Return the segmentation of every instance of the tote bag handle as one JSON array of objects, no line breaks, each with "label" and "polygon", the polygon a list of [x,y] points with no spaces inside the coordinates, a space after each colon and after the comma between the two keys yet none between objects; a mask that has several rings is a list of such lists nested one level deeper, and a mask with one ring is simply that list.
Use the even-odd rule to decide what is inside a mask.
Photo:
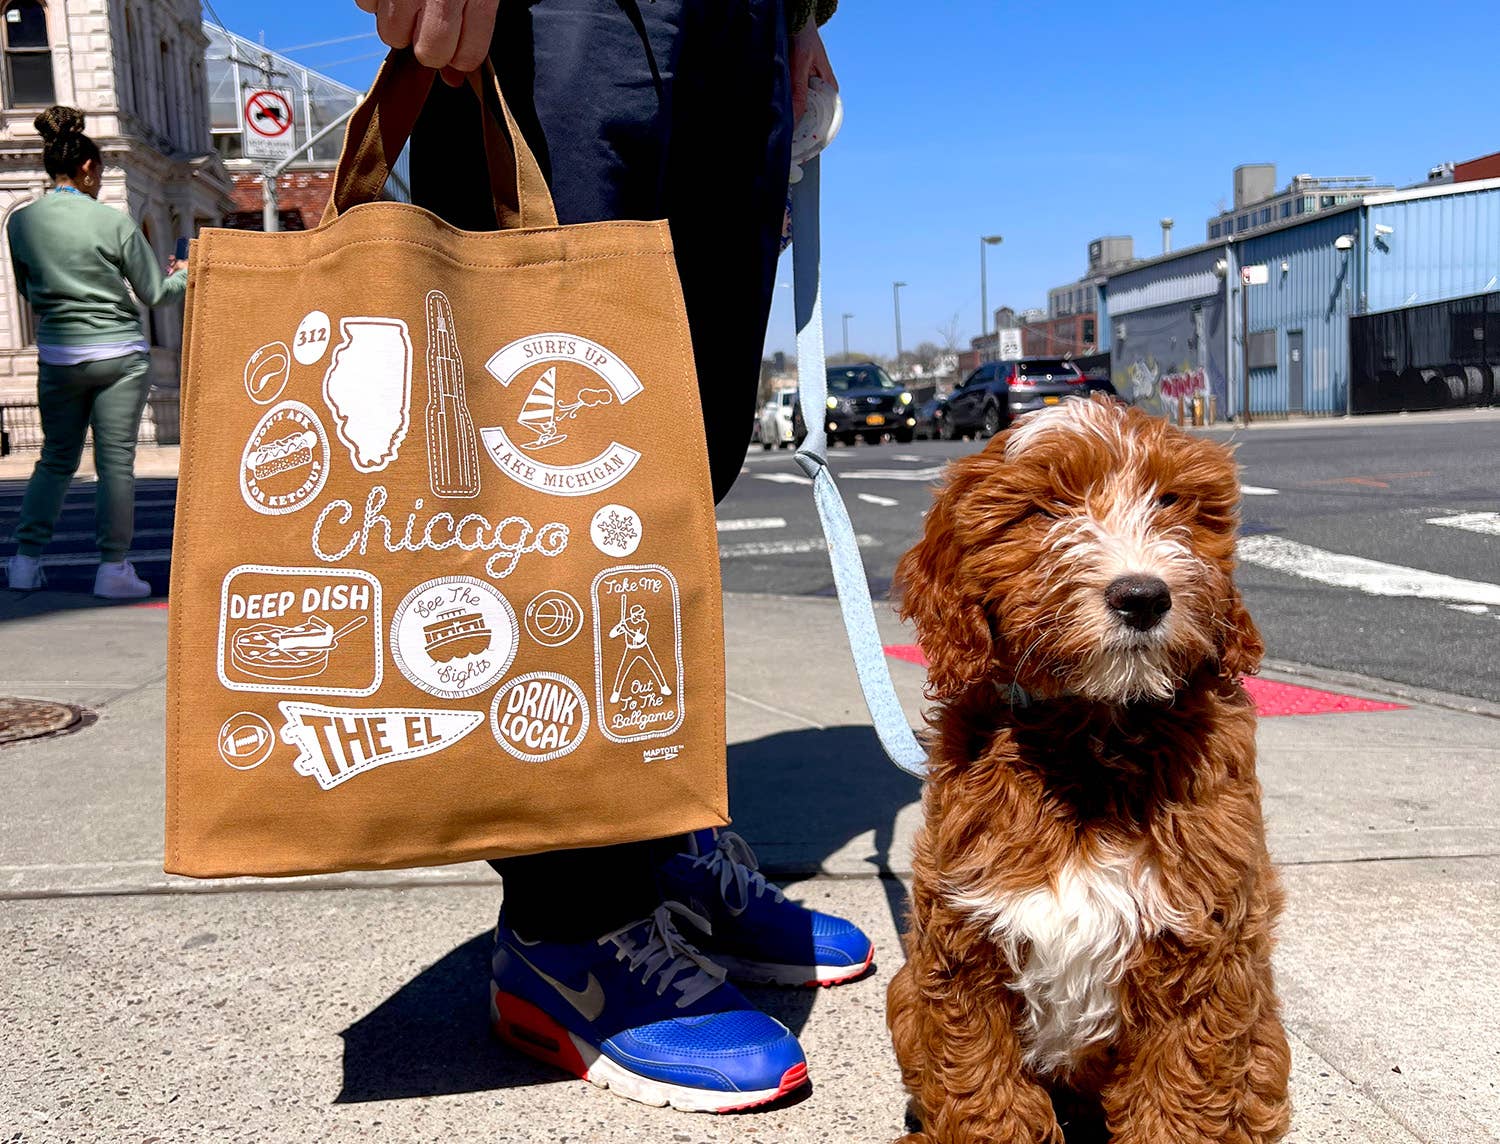
[{"label": "tote bag handle", "polygon": [[[391,50],[366,96],[350,118],[333,188],[323,219],[326,224],[355,205],[378,200],[399,154],[408,141],[438,74],[417,62],[410,48]],[[497,222],[501,229],[557,226],[557,219],[551,195],[536,158],[525,141],[505,101],[492,65],[486,61],[481,71],[470,75],[468,82],[478,101]]]}]

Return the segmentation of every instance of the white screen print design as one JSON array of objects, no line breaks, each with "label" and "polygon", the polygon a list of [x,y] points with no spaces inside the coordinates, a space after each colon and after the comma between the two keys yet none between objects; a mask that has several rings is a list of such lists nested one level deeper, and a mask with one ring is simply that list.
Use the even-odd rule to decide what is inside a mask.
[{"label": "white screen print design", "polygon": [[486,364],[487,371],[508,390],[520,379],[515,391],[524,395],[513,417],[515,440],[503,424],[479,430],[486,452],[503,473],[520,484],[551,495],[573,497],[588,495],[611,487],[625,478],[640,459],[641,453],[614,440],[593,456],[575,463],[562,463],[555,448],[570,440],[570,426],[611,405],[624,405],[644,391],[641,381],[628,366],[599,344],[573,334],[549,333],[516,340],[495,353]]},{"label": "white screen print design", "polygon": [[231,569],[222,583],[218,635],[218,675],[221,685],[233,691],[363,696],[376,692],[382,680],[382,602],[380,581],[365,571],[242,565]]},{"label": "white screen print design", "polygon": [[444,498],[471,498],[479,495],[481,484],[475,428],[467,405],[463,367],[449,300],[441,291],[431,291],[426,300],[428,346],[427,350],[428,400],[425,415],[430,485],[433,495]]},{"label": "white screen print design", "polygon": [[491,704],[490,717],[491,730],[500,746],[513,756],[527,762],[548,762],[572,753],[582,742],[589,727],[589,709],[584,693],[575,681],[555,672],[540,671],[521,676],[506,683],[500,688]]},{"label": "white screen print design", "polygon": [[285,721],[280,733],[282,741],[300,752],[293,764],[296,773],[314,779],[322,790],[330,790],[356,776],[387,764],[431,755],[454,745],[486,720],[482,711],[408,708],[361,709],[282,701],[279,706]]},{"label": "white screen print design", "polygon": [[596,674],[596,702],[601,730],[609,740],[621,743],[673,735],[684,719],[680,600],[678,586],[670,572],[658,565],[631,565],[612,568],[598,574],[592,585]]},{"label": "white screen print design", "polygon": [[239,475],[240,490],[245,503],[256,512],[266,515],[285,515],[296,511],[314,501],[322,490],[328,476],[330,452],[326,431],[316,413],[302,402],[287,400],[272,407],[260,419],[248,440],[242,453]]},{"label": "white screen print design", "polygon": [[395,460],[409,429],[412,350],[407,328],[403,320],[379,317],[353,317],[340,319],[341,343],[335,348],[323,382],[323,396],[334,417],[338,436],[348,449],[352,465],[361,473],[381,472]]},{"label": "white screen print design", "polygon": [[505,675],[518,652],[519,626],[512,606],[494,586],[469,576],[448,576],[426,582],[410,591],[392,617],[389,649],[398,668],[412,684],[443,699],[461,699],[489,689]]}]

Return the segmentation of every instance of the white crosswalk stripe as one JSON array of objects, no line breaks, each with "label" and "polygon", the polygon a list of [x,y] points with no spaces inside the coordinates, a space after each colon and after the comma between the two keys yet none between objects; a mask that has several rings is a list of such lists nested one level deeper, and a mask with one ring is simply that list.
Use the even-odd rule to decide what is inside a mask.
[{"label": "white crosswalk stripe", "polygon": [[[720,559],[730,559],[798,554],[827,550],[827,542],[822,538],[749,542],[720,546]],[[880,547],[880,542],[873,537],[865,534],[858,534],[855,539],[860,548]]]},{"label": "white crosswalk stripe", "polygon": [[726,519],[717,521],[717,531],[724,532],[765,530],[785,528],[788,524],[784,518],[776,517],[758,518]]},{"label": "white crosswalk stripe", "polygon": [[938,465],[923,468],[906,470],[886,469],[859,470],[839,473],[839,480],[889,480],[894,481],[929,482],[936,480],[944,470],[945,466]]},{"label": "white crosswalk stripe", "polygon": [[862,492],[858,494],[858,499],[863,502],[883,507],[893,507],[898,506],[900,502],[895,499]]},{"label": "white crosswalk stripe", "polygon": [[1279,495],[1279,490],[1265,487],[1249,485],[1241,485],[1241,490],[1242,495],[1251,496],[1270,496]]},{"label": "white crosswalk stripe", "polygon": [[1485,535],[1500,536],[1500,512],[1484,512],[1480,511],[1426,519],[1427,524],[1435,525],[1463,530]]},{"label": "white crosswalk stripe", "polygon": [[1468,580],[1350,555],[1331,552],[1282,537],[1261,535],[1242,538],[1237,551],[1242,562],[1323,584],[1352,589],[1376,596],[1417,598],[1462,604],[1500,606],[1500,585]]},{"label": "white crosswalk stripe", "polygon": [[779,473],[759,473],[753,474],[755,479],[775,483],[805,485],[809,485],[813,483],[810,478],[795,474],[777,472]]}]

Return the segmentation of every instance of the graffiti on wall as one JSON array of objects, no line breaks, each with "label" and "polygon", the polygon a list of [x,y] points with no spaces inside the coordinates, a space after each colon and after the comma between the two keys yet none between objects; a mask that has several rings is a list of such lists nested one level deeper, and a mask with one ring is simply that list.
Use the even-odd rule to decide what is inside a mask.
[{"label": "graffiti on wall", "polygon": [[1164,373],[1154,358],[1148,357],[1130,363],[1126,368],[1128,396],[1133,402],[1159,412],[1164,403],[1174,403],[1180,399],[1190,400],[1194,396],[1207,393],[1209,389],[1208,375],[1204,369],[1185,363]]},{"label": "graffiti on wall", "polygon": [[1116,320],[1112,362],[1112,380],[1120,394],[1158,416],[1175,412],[1179,401],[1190,402],[1196,397],[1216,397],[1220,413],[1227,415],[1224,314],[1222,296],[1126,314]]}]

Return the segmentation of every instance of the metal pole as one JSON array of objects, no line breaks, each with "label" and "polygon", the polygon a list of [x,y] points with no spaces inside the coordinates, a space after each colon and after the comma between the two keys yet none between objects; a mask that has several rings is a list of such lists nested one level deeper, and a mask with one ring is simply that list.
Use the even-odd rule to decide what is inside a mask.
[{"label": "metal pole", "polygon": [[851,313],[843,313],[842,318],[843,344],[843,357],[846,363],[849,356],[849,344],[848,327],[849,321],[854,315]]},{"label": "metal pole", "polygon": [[263,183],[263,230],[268,233],[279,232],[279,228],[278,174],[275,168],[269,166],[262,169]]},{"label": "metal pole", "polygon": [[279,176],[283,173],[305,153],[310,153],[311,149],[323,139],[343,126],[353,114],[356,106],[351,106],[300,145],[285,159],[263,167],[263,230],[268,233],[279,231],[279,215],[278,184]]},{"label": "metal pole", "polygon": [[[986,240],[982,235],[979,240],[979,244],[981,271],[981,339],[986,338],[988,331],[987,271],[986,246]],[[981,347],[981,362],[983,359],[983,351]]]},{"label": "metal pole", "polygon": [[1248,283],[1245,279],[1243,266],[1241,272],[1241,322],[1242,392],[1242,425],[1248,427],[1251,419],[1250,400],[1251,395],[1250,376],[1250,369],[1248,361]]},{"label": "metal pole", "polygon": [[899,291],[907,283],[898,281],[893,283],[893,293],[896,343],[896,368],[898,373],[900,372],[903,353]]}]

